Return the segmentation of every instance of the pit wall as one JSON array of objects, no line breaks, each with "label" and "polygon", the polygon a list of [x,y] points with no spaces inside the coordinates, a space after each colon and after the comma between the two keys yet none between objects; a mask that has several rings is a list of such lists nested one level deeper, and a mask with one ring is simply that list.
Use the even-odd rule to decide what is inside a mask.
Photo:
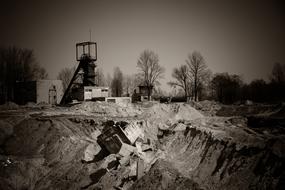
[{"label": "pit wall", "polygon": [[177,132],[165,147],[166,151],[165,155],[165,159],[170,162],[186,177],[191,179],[205,189],[280,189],[284,188],[284,171],[285,167],[284,160],[284,154],[278,153],[278,146],[284,146],[276,139],[270,139],[264,143],[264,146],[241,146],[232,141],[217,139],[209,132],[203,131],[198,128],[192,127],[185,131]]}]

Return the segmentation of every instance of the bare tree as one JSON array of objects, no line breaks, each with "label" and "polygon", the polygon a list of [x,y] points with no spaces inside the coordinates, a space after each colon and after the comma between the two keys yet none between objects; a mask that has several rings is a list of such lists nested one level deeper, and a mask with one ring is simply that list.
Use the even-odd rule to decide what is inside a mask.
[{"label": "bare tree", "polygon": [[270,87],[271,95],[270,100],[279,101],[284,101],[285,99],[285,64],[280,63],[276,62],[273,67],[271,76],[269,77],[271,78]]},{"label": "bare tree", "polygon": [[274,83],[285,83],[285,64],[283,64],[276,62],[274,65],[273,70],[272,68],[271,81]]},{"label": "bare tree", "polygon": [[121,97],[123,92],[123,74],[120,69],[121,68],[117,67],[114,70],[114,72],[112,82],[111,84],[112,96],[119,97]]},{"label": "bare tree", "polygon": [[209,69],[205,69],[205,70],[198,85],[198,96],[199,100],[206,99],[204,98],[208,99],[210,98],[212,89],[211,88],[211,81],[213,77],[213,74],[211,70]]},{"label": "bare tree", "polygon": [[187,97],[188,95],[189,87],[190,87],[189,83],[188,74],[188,70],[187,65],[181,65],[180,67],[176,68],[173,69],[172,76],[176,81],[172,81],[167,83],[171,86],[177,86],[181,87],[184,91],[184,96]]},{"label": "bare tree", "polygon": [[75,65],[74,67],[70,68],[65,68],[60,71],[57,76],[58,81],[59,80],[62,80],[63,88],[64,92],[66,90],[73,76],[76,69]]},{"label": "bare tree", "polygon": [[206,73],[206,71],[205,73],[207,67],[205,63],[205,61],[203,57],[199,52],[195,51],[193,53],[188,55],[188,59],[186,61],[189,71],[188,76],[189,74],[189,78],[193,86],[193,93],[195,101],[197,101],[198,93],[199,89],[201,89],[202,79]]},{"label": "bare tree", "polygon": [[156,87],[154,90],[153,94],[153,98],[157,100],[160,100],[160,98],[167,96],[168,93],[159,87]]},{"label": "bare tree", "polygon": [[148,91],[148,100],[150,100],[150,98],[151,92],[155,84],[156,83],[157,83],[159,78],[161,78],[165,70],[162,66],[159,65],[159,59],[157,54],[156,54],[152,51],[148,50],[144,50],[141,54],[139,59],[137,63],[137,67],[138,67],[143,77],[144,85],[147,87]]},{"label": "bare tree", "polygon": [[0,48],[0,91],[1,89],[0,95],[1,103],[7,101],[14,101],[14,95],[15,83],[18,82],[30,81],[39,79],[43,79],[47,77],[47,74],[44,68],[39,65],[35,58],[33,51],[28,49],[23,49],[15,47],[10,47],[6,48],[2,47],[4,48]]},{"label": "bare tree", "polygon": [[105,86],[106,84],[106,80],[104,75],[103,70],[102,68],[98,68],[95,72],[95,84],[99,86]]},{"label": "bare tree", "polygon": [[111,75],[108,73],[106,79],[106,85],[109,87],[111,87],[112,79]]},{"label": "bare tree", "polygon": [[135,74],[131,75],[126,75],[124,76],[124,80],[123,87],[125,94],[130,95],[134,92],[135,88],[142,83],[142,80],[139,74]]}]

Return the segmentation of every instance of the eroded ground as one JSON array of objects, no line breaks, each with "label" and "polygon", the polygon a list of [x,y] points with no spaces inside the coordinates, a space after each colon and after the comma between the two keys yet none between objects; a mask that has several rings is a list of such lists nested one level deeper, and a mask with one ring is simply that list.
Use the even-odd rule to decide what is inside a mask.
[{"label": "eroded ground", "polygon": [[[285,159],[284,104],[277,105],[223,106],[213,102],[205,101],[191,104],[180,103],[170,104],[149,103],[122,105],[88,102],[70,107],[50,107],[46,105],[32,105],[22,106],[10,105],[2,108],[0,116],[0,189],[164,189],[285,189]],[[98,137],[106,126],[122,126],[133,122],[140,123],[140,127],[143,132],[139,139],[133,144],[125,148],[126,151],[111,155],[98,141]]]}]

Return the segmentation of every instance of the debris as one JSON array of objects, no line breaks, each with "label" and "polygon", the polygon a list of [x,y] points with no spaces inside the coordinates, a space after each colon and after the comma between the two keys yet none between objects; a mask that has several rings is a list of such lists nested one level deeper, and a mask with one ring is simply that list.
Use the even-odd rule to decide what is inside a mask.
[{"label": "debris", "polygon": [[[85,102],[68,108],[58,107],[40,110],[31,107],[19,116],[20,110],[16,112],[7,112],[8,118],[1,116],[0,121],[1,169],[5,172],[0,172],[0,189],[38,189],[113,189],[184,189],[197,188],[228,189],[232,186],[236,189],[245,189],[250,186],[260,188],[274,189],[283,178],[282,170],[284,165],[284,131],[268,122],[265,132],[257,131],[265,127],[249,128],[246,117],[241,116],[235,117],[210,117],[207,112],[214,113],[212,109],[204,108],[202,104],[215,104],[211,102],[198,102],[201,106],[199,112],[189,104],[181,103],[161,104],[154,102],[131,105],[131,109],[122,105],[100,102]],[[284,104],[274,108],[269,106],[259,109],[255,104],[249,108],[243,105],[239,107],[235,106],[229,109],[237,108],[238,112],[246,111],[246,113],[260,112],[272,118],[284,118]],[[234,183],[239,178],[241,183]],[[140,113],[136,118],[134,113]],[[268,183],[274,178],[274,183]],[[265,114],[270,110],[272,114]]]},{"label": "debris", "polygon": [[141,127],[142,123],[140,122],[134,121],[136,122],[133,122],[129,123],[123,131],[127,138],[129,139],[130,143],[130,144],[134,144],[136,140],[140,137],[143,137],[144,136],[143,132],[140,127]]},{"label": "debris", "polygon": [[132,153],[136,151],[136,147],[129,145],[125,143],[122,143],[120,150],[118,153],[118,155],[123,156],[123,157],[128,156]]},{"label": "debris", "polygon": [[137,161],[137,179],[140,179],[144,174],[144,161],[143,160],[139,158]]},{"label": "debris", "polygon": [[92,161],[93,160],[95,155],[98,154],[101,149],[101,147],[97,144],[92,144],[94,143],[90,144],[86,147],[86,148],[84,152],[84,156],[83,160],[87,162],[90,161]]},{"label": "debris", "polygon": [[130,162],[130,155],[128,155],[121,157],[119,160],[119,162],[121,166],[125,166],[129,164]]},{"label": "debris", "polygon": [[130,177],[128,178],[136,178],[137,176],[137,162],[136,161],[132,161],[130,164],[130,171],[128,176]]},{"label": "debris", "polygon": [[125,150],[121,150],[125,153],[124,151],[131,148],[125,148],[126,147],[128,147],[127,144],[133,145],[138,138],[143,136],[143,132],[140,128],[141,123],[136,121],[132,122],[128,124],[123,124],[124,128],[123,130],[120,125],[115,125],[115,122],[111,121],[109,121],[105,123],[105,127],[102,132],[102,134],[98,136],[99,145],[100,144],[106,148],[110,153],[118,153],[122,148],[123,145]]},{"label": "debris", "polygon": [[142,144],[141,148],[143,152],[149,151],[153,150],[153,147],[150,145],[146,144]]}]

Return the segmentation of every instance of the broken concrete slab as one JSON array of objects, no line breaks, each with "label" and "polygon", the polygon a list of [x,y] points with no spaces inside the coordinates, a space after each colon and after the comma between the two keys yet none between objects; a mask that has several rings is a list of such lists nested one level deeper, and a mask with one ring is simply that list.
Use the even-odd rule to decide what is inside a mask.
[{"label": "broken concrete slab", "polygon": [[129,164],[130,162],[130,156],[123,156],[125,157],[121,157],[119,160],[119,162],[121,166],[125,166]]},{"label": "broken concrete slab", "polygon": [[129,169],[130,167],[130,171],[128,175],[129,178],[136,178],[137,176],[137,163],[135,162],[133,162],[131,163]]},{"label": "broken concrete slab", "polygon": [[144,161],[143,160],[139,158],[137,161],[137,179],[140,179],[144,174]]},{"label": "broken concrete slab", "polygon": [[101,148],[98,144],[89,144],[86,148],[84,152],[84,155],[83,160],[89,162],[87,161],[91,161],[95,158],[93,157],[100,152]]},{"label": "broken concrete slab", "polygon": [[134,121],[136,122],[133,122],[129,123],[123,131],[127,138],[129,139],[130,143],[130,144],[134,144],[136,140],[140,137],[144,137],[144,134],[141,128],[142,122]]},{"label": "broken concrete slab", "polygon": [[136,147],[129,145],[125,143],[122,143],[120,150],[118,153],[118,155],[122,156],[123,157],[128,156],[132,153],[136,151],[137,151]]},{"label": "broken concrete slab", "polygon": [[118,161],[117,160],[117,156],[114,154],[110,154],[110,155],[106,157],[100,167],[102,168],[111,169],[109,165],[110,163]]},{"label": "broken concrete slab", "polygon": [[186,125],[182,123],[178,123],[174,128],[173,130],[176,131],[185,131],[187,126],[188,125]]},{"label": "broken concrete slab", "polygon": [[96,130],[92,132],[91,135],[92,139],[97,140],[99,135],[102,133],[98,130]]}]

